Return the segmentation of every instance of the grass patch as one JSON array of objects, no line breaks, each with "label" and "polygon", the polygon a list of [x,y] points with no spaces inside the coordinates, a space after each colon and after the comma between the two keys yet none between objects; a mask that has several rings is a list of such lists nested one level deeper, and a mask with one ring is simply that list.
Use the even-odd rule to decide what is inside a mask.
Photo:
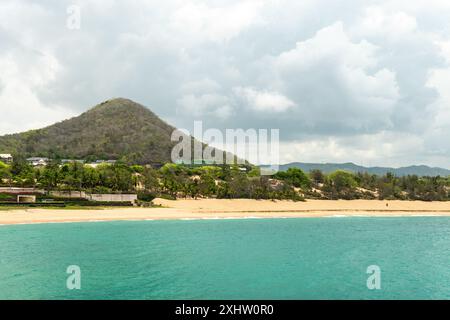
[{"label": "grass patch", "polygon": [[113,207],[94,206],[87,206],[67,205],[69,206],[61,207],[39,207],[39,209],[54,210],[68,210],[66,211],[75,210],[103,210],[113,208]]},{"label": "grass patch", "polygon": [[0,211],[7,211],[16,210],[27,209],[23,207],[11,206],[0,206]]}]

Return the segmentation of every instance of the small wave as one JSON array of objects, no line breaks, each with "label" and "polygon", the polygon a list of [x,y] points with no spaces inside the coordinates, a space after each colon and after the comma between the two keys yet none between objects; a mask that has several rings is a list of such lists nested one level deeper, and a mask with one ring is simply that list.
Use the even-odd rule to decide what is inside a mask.
[{"label": "small wave", "polygon": [[339,215],[335,214],[337,215],[332,215],[326,216],[324,217],[333,218],[339,218],[350,217],[347,215]]}]

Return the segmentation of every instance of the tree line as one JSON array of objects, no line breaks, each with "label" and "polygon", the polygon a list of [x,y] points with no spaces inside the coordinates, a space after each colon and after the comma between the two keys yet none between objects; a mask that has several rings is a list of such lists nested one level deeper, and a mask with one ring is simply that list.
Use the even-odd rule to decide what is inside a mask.
[{"label": "tree line", "polygon": [[326,174],[317,169],[307,173],[297,168],[291,168],[286,171],[282,171],[270,176],[261,175],[258,167],[252,166],[190,166],[168,163],[158,169],[150,166],[128,165],[120,161],[114,164],[101,164],[96,167],[91,167],[77,162],[62,164],[56,160],[43,167],[33,167],[22,157],[16,156],[11,164],[0,163],[0,181],[3,186],[20,187],[33,187],[48,190],[86,191],[96,193],[137,192],[142,198],[150,200],[155,197],[180,198],[237,198],[302,200],[306,198],[319,199],[388,199],[436,201],[449,200],[450,182],[449,177],[420,177],[416,175],[397,177],[390,173],[381,176],[365,173],[354,173],[341,170]]}]

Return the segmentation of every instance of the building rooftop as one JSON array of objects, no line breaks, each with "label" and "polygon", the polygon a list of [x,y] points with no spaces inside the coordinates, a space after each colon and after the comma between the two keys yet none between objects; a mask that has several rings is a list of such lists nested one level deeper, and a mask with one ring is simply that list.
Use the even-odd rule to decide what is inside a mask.
[{"label": "building rooftop", "polygon": [[62,158],[61,163],[85,163],[85,160],[71,159],[63,159]]},{"label": "building rooftop", "polygon": [[26,161],[48,161],[49,159],[50,158],[40,157],[31,157],[26,159],[28,160]]}]

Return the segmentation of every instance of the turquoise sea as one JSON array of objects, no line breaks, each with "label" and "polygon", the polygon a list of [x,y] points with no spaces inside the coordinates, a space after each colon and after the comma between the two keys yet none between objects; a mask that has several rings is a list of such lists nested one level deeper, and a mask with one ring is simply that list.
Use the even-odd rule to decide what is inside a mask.
[{"label": "turquoise sea", "polygon": [[[119,222],[104,222],[0,226],[0,299],[446,299],[450,298],[450,217],[362,218],[337,218],[264,219]],[[78,265],[81,271],[81,290],[68,290],[66,286],[68,265]],[[369,265],[378,265],[381,271],[381,290],[368,290],[366,283],[368,276],[366,270]]]}]

